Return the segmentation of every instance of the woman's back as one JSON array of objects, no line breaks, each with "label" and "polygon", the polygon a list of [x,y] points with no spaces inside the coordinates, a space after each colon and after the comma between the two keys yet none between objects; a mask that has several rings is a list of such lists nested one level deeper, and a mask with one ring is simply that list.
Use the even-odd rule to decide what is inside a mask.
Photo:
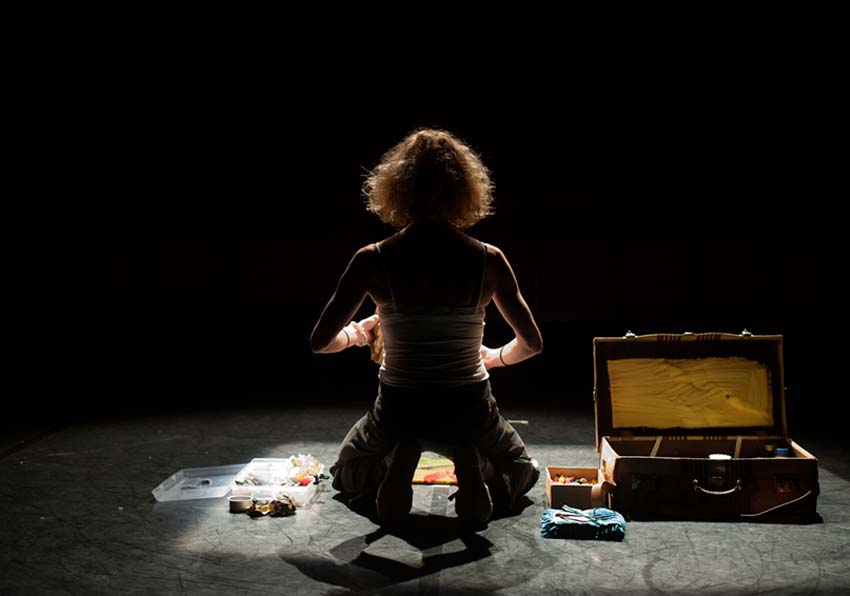
[{"label": "woman's back", "polygon": [[[421,307],[430,306],[460,307],[480,305],[486,306],[492,296],[492,277],[483,268],[492,262],[492,255],[486,259],[483,252],[488,246],[462,232],[445,225],[414,223],[392,236],[380,242],[380,265],[386,270],[386,276],[378,275],[371,289],[372,299],[381,310],[395,301],[396,305]],[[386,278],[392,280],[389,288]]]},{"label": "woman's back", "polygon": [[393,237],[375,244],[376,254],[383,279],[377,285],[379,296],[372,296],[379,308],[385,353],[378,378],[387,385],[403,387],[456,386],[479,382],[490,378],[479,353],[482,344],[486,301],[484,292],[487,263],[487,245],[464,234],[448,228],[412,225]]}]

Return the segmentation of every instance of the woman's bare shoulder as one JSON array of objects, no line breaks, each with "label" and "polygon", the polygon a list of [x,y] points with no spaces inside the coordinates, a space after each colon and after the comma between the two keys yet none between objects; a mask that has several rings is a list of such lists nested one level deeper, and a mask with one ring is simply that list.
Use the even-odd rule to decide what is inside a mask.
[{"label": "woman's bare shoulder", "polygon": [[498,258],[499,259],[503,258],[503,254],[501,250],[497,245],[487,242],[478,240],[485,246],[487,254],[488,261]]},{"label": "woman's bare shoulder", "polygon": [[512,265],[508,257],[499,246],[489,243],[485,243],[487,247],[487,271],[488,281],[493,287],[500,286],[506,283],[515,283],[515,276]]},{"label": "woman's bare shoulder", "polygon": [[397,244],[401,238],[400,232],[396,232],[396,233],[374,242],[369,245],[374,251],[377,244],[381,249],[390,248]]},{"label": "woman's bare shoulder", "polygon": [[379,266],[379,250],[377,246],[377,242],[372,242],[357,249],[351,258],[348,267],[349,274],[367,277],[371,277],[373,273]]},{"label": "woman's bare shoulder", "polygon": [[367,259],[377,252],[376,243],[373,242],[366,245],[362,246],[355,252],[354,257],[357,258],[365,258]]},{"label": "woman's bare shoulder", "polygon": [[357,252],[370,255],[378,253],[380,250],[384,250],[394,245],[398,239],[398,234],[394,234],[384,238],[370,243],[360,248]]},{"label": "woman's bare shoulder", "polygon": [[386,259],[386,253],[394,253],[393,246],[397,240],[396,235],[394,235],[365,245],[359,248],[355,253],[355,257],[361,260],[370,267],[377,267],[381,259]]},{"label": "woman's bare shoulder", "polygon": [[483,241],[481,241],[485,246],[486,247],[489,254],[497,254],[501,252],[498,246],[495,245],[491,243]]}]

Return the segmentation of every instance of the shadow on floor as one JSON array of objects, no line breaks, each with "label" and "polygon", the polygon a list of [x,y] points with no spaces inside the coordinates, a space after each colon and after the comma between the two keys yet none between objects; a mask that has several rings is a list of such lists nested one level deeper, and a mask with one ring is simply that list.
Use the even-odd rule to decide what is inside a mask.
[{"label": "shadow on floor", "polygon": [[[483,574],[479,585],[467,585],[460,589],[441,583],[440,571],[491,558],[494,545],[490,540],[465,527],[455,518],[431,515],[411,515],[405,527],[391,531],[379,529],[369,534],[354,537],[344,541],[327,551],[295,546],[284,547],[276,551],[281,560],[294,566],[305,576],[317,581],[338,586],[344,590],[333,594],[370,593],[396,587],[400,593],[436,593],[453,595],[468,594],[489,594],[495,591],[526,582],[539,571],[528,568],[528,573],[500,574],[494,571],[499,567],[496,562],[489,563],[495,573]],[[390,551],[391,556],[366,552],[369,545],[390,534],[401,539],[422,553]],[[460,541],[466,547],[460,551],[442,552],[443,546],[453,541]]]},{"label": "shadow on floor", "polygon": [[[338,594],[363,591],[369,593],[409,582],[419,579],[419,586],[413,591],[431,593],[440,581],[438,572],[492,557],[493,542],[478,533],[489,526],[470,527],[457,518],[441,515],[409,514],[401,524],[392,528],[379,528],[371,533],[350,538],[325,551],[297,546],[287,546],[276,551],[282,560],[294,566],[304,575],[314,580],[335,585],[346,590]],[[482,585],[453,590],[450,586],[439,584],[439,594],[484,594],[525,582],[530,579],[521,574],[494,574],[482,579]],[[338,492],[333,499],[346,505],[353,513],[367,518],[378,526],[373,494],[353,500]],[[387,536],[396,537],[413,547],[415,551],[403,553],[392,551],[392,557],[366,551],[370,545]],[[523,495],[512,512],[492,519],[490,523],[502,518],[519,516],[533,502]],[[444,546],[456,541],[461,543],[466,547],[459,551],[443,552]],[[537,572],[529,570],[532,575]]]}]

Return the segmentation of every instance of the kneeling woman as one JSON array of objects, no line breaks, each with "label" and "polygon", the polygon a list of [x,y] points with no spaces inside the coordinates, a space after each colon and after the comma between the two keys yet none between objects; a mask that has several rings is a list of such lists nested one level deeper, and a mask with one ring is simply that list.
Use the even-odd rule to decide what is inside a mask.
[{"label": "kneeling woman", "polygon": [[[356,251],[311,334],[311,347],[315,353],[331,353],[373,342],[379,324],[385,347],[379,372],[378,395],[371,409],[347,432],[331,470],[334,488],[354,498],[376,499],[377,514],[382,524],[394,524],[406,517],[412,507],[412,479],[422,449],[434,450],[453,459],[458,483],[455,504],[458,517],[472,524],[485,523],[493,513],[504,514],[536,483],[540,471],[514,428],[501,416],[491,390],[489,369],[517,363],[542,352],[542,338],[508,261],[500,249],[468,235],[463,231],[492,212],[490,176],[477,154],[448,132],[428,129],[416,131],[386,153],[365,184],[368,209],[399,230],[396,234]],[[492,349],[483,345],[485,309],[492,299],[517,336],[505,345]],[[377,306],[376,314],[362,321],[349,323],[367,294]]]}]

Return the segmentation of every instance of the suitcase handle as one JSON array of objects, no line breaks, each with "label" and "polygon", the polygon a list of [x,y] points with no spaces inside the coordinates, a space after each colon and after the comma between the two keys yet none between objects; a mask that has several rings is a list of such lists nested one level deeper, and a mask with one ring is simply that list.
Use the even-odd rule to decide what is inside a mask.
[{"label": "suitcase handle", "polygon": [[699,485],[699,481],[697,479],[693,479],[693,485],[695,492],[700,492],[711,495],[718,495],[716,496],[726,495],[742,490],[741,481],[739,478],[736,482],[736,485],[732,488],[728,490],[724,491],[714,491],[703,488]]}]

